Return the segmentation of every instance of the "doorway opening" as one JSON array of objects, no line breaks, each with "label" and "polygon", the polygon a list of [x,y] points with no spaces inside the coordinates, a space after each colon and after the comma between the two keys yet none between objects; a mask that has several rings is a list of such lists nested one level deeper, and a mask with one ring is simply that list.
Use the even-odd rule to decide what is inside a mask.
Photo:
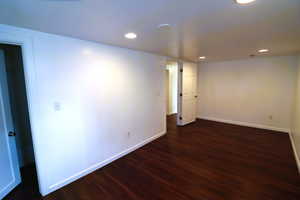
[{"label": "doorway opening", "polygon": [[167,131],[175,127],[188,125],[196,121],[197,109],[197,101],[198,96],[197,87],[197,77],[198,71],[196,63],[181,61],[176,62],[167,62],[166,67],[166,102],[167,124]]},{"label": "doorway opening", "polygon": [[13,130],[9,133],[10,139],[13,138],[17,151],[17,158],[21,174],[21,183],[3,199],[19,199],[28,196],[40,196],[38,188],[38,184],[37,177],[31,132],[30,120],[29,115],[27,98],[23,63],[21,46],[4,44],[0,44],[0,52],[2,56],[0,57],[3,69],[4,75],[6,78],[6,83],[1,82],[1,84],[6,84],[8,92],[1,95],[8,95],[7,99],[10,103],[6,104],[10,107],[12,122]]},{"label": "doorway opening", "polygon": [[176,126],[177,124],[178,104],[178,85],[179,87],[178,80],[178,69],[179,67],[177,62],[175,62],[169,61],[171,62],[167,62],[165,71],[166,73],[166,80],[165,78],[166,84],[166,108],[167,120],[168,124],[171,124]]}]

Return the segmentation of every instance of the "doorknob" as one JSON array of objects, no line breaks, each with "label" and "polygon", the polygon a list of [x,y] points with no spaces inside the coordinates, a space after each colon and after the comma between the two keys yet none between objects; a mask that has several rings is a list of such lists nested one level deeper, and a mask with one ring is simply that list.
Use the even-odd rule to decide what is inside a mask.
[{"label": "doorknob", "polygon": [[16,136],[16,133],[12,131],[11,130],[8,134],[8,136],[12,137]]}]

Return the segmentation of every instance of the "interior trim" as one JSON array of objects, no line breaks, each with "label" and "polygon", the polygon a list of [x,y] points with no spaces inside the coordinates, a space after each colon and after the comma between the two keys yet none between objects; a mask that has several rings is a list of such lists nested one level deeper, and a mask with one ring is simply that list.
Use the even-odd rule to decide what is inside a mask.
[{"label": "interior trim", "polygon": [[120,153],[113,156],[105,160],[95,164],[71,176],[54,184],[49,187],[47,193],[45,194],[41,194],[44,195],[44,196],[60,188],[76,180],[93,172],[106,165],[122,157],[147,144],[166,134],[166,131],[161,132],[141,142],[136,145],[125,150]]},{"label": "interior trim", "polygon": [[276,127],[265,125],[264,125],[253,123],[244,122],[229,120],[217,118],[212,117],[198,116],[198,119],[202,119],[207,120],[219,122],[230,124],[243,126],[255,128],[270,130],[275,131],[287,133],[289,133],[292,131],[289,129]]},{"label": "interior trim", "polygon": [[289,136],[291,141],[292,146],[296,161],[298,169],[299,175],[300,173],[300,159],[297,152],[296,146],[294,140],[294,138],[292,132],[289,132]]}]

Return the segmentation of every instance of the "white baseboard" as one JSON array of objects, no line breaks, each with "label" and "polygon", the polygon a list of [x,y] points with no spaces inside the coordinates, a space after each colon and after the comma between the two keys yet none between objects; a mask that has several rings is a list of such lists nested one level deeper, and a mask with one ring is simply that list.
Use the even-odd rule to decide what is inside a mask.
[{"label": "white baseboard", "polygon": [[43,196],[45,196],[50,193],[68,184],[81,178],[82,177],[87,175],[110,163],[124,156],[141,147],[162,136],[166,134],[166,131],[163,132],[158,134],[141,142],[134,146],[127,149],[122,152],[111,157],[92,166],[77,173],[67,178],[52,185],[48,188],[48,191],[41,191]]},{"label": "white baseboard", "polygon": [[296,161],[298,169],[299,174],[300,172],[300,159],[298,155],[294,140],[294,138],[291,132],[289,134],[292,146]]},{"label": "white baseboard", "polygon": [[199,116],[198,119],[201,119],[213,121],[225,123],[236,125],[244,126],[249,127],[263,129],[277,131],[286,133],[290,133],[290,129],[276,127],[265,125],[258,124],[252,123],[244,122],[229,120],[222,119],[211,117]]}]

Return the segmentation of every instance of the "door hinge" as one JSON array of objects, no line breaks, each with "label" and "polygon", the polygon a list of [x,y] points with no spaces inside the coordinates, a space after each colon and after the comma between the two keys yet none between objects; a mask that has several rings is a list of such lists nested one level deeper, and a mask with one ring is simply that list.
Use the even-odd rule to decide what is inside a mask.
[{"label": "door hinge", "polygon": [[12,137],[16,136],[16,133],[12,131],[11,130],[8,134],[8,136]]},{"label": "door hinge", "polygon": [[183,69],[180,69],[181,74],[183,71]]},{"label": "door hinge", "polygon": [[179,120],[182,120],[182,117],[180,115]]},{"label": "door hinge", "polygon": [[178,95],[181,97],[184,95],[181,93]]}]

